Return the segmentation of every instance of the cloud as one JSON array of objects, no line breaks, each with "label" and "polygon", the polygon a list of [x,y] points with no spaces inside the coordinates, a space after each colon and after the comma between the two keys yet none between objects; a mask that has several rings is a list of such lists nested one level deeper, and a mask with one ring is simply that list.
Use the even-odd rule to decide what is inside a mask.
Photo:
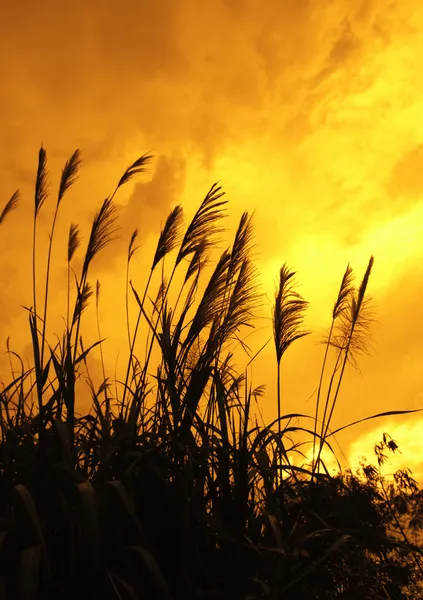
[{"label": "cloud", "polygon": [[410,203],[414,202],[423,194],[423,144],[419,144],[399,158],[398,162],[393,166],[387,188],[393,198],[404,197],[409,198]]},{"label": "cloud", "polygon": [[[339,418],[347,421],[384,406],[405,405],[419,393],[418,332],[420,287],[411,284],[421,251],[421,147],[423,140],[421,77],[423,9],[416,0],[388,4],[376,0],[286,1],[218,0],[212,3],[174,2],[101,2],[77,0],[70,5],[44,0],[36,4],[27,0],[3,6],[0,68],[4,93],[0,97],[0,196],[6,200],[18,186],[22,193],[22,204],[0,231],[0,281],[4,282],[0,304],[2,328],[11,333],[17,348],[27,340],[27,315],[18,307],[31,303],[31,246],[34,180],[37,152],[42,142],[48,150],[53,195],[41,213],[39,235],[39,273],[45,268],[45,250],[60,170],[75,147],[83,150],[84,162],[79,181],[64,202],[59,219],[52,276],[52,308],[58,316],[50,321],[52,333],[60,330],[65,298],[66,246],[70,221],[80,223],[86,243],[92,216],[116,184],[125,167],[146,151],[156,155],[150,174],[121,190],[117,198],[121,235],[93,264],[93,278],[100,275],[104,292],[104,317],[112,315],[110,330],[118,338],[120,323],[114,314],[124,306],[125,253],[132,230],[139,226],[142,247],[133,268],[138,282],[150,262],[157,234],[171,207],[181,201],[188,216],[215,180],[220,180],[229,197],[232,229],[243,210],[255,211],[260,270],[270,297],[278,270],[285,260],[296,270],[310,304],[310,327],[319,326],[327,318],[348,260],[361,274],[372,252],[376,259],[370,289],[382,311],[380,356],[361,360],[363,379],[350,374],[344,386]],[[287,362],[286,404],[302,405],[316,386],[321,356],[304,342]],[[275,416],[273,356],[270,343],[255,373],[257,384],[270,383],[265,411]],[[405,373],[395,371],[405,355],[411,355]]]},{"label": "cloud", "polygon": [[[112,272],[122,268],[126,261],[130,237],[135,229],[139,231],[137,245],[150,247],[150,242],[155,242],[168,214],[173,207],[180,202],[184,187],[186,166],[184,158],[175,154],[171,156],[162,155],[153,158],[148,169],[154,173],[147,182],[141,180],[149,175],[137,176],[140,181],[136,182],[125,204],[118,206],[116,223],[119,228],[114,240],[95,258],[95,271],[98,275],[107,271]],[[75,264],[77,270],[81,268],[83,256]],[[145,259],[145,268],[151,267]]]}]

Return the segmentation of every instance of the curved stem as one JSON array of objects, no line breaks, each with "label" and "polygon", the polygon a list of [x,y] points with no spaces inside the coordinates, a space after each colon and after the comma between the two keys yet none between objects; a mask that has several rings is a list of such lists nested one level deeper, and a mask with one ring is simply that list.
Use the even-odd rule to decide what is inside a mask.
[{"label": "curved stem", "polygon": [[327,342],[326,347],[322,368],[320,376],[316,405],[314,424],[313,447],[313,459],[312,463],[314,469],[315,459],[315,455],[316,439],[317,429],[318,413],[320,401],[320,397],[323,378],[325,368],[328,354],[330,342],[334,325],[334,318],[332,322]]}]

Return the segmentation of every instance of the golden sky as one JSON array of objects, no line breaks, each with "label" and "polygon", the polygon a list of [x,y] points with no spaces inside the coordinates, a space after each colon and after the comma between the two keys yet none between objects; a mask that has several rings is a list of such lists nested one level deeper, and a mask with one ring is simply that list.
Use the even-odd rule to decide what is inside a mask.
[{"label": "golden sky", "polygon": [[[361,374],[347,369],[333,426],[338,426],[379,411],[423,408],[422,350],[423,319],[421,315],[423,231],[423,80],[420,75],[423,56],[423,6],[418,0],[395,2],[372,0],[190,0],[71,2],[21,0],[1,3],[0,196],[4,203],[16,188],[22,189],[22,204],[1,229],[0,300],[1,351],[9,334],[13,350],[25,352],[30,339],[24,305],[31,305],[30,260],[34,178],[40,144],[47,148],[53,195],[64,162],[77,147],[83,151],[84,163],[78,183],[63,201],[53,268],[54,310],[49,331],[60,333],[65,304],[65,247],[70,220],[80,223],[86,238],[91,219],[128,164],[150,150],[155,156],[149,173],[119,192],[121,236],[96,262],[93,275],[102,282],[102,331],[109,339],[106,358],[113,370],[118,349],[125,351],[125,333],[117,313],[124,310],[125,254],[133,228],[140,227],[142,247],[133,265],[133,283],[141,289],[160,227],[172,207],[181,201],[189,217],[215,181],[220,180],[230,202],[228,223],[233,229],[243,210],[255,211],[257,258],[265,292],[271,300],[279,269],[285,261],[297,272],[300,293],[311,303],[304,326],[315,333],[292,345],[282,362],[284,410],[312,413],[324,350],[316,341],[330,323],[331,312],[347,262],[351,262],[359,284],[371,254],[376,258],[368,289],[375,302],[379,324],[373,333],[374,354],[359,359]],[[388,430],[400,446],[403,461],[423,480],[422,417],[418,414],[369,422],[338,437],[349,460],[361,453],[372,459],[373,444]],[[276,416],[274,349],[270,343],[253,368],[255,384],[268,383],[268,394],[261,404],[268,419]],[[41,238],[46,241],[54,195],[42,212]],[[258,348],[271,330],[253,337]],[[6,379],[9,363],[2,355],[0,365]]]}]

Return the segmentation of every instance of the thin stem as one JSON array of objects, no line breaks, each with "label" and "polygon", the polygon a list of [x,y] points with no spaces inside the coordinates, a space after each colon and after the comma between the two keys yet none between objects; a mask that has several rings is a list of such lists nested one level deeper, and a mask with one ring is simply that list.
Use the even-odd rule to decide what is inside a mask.
[{"label": "thin stem", "polygon": [[47,262],[46,275],[45,298],[44,302],[43,325],[42,331],[41,350],[41,369],[43,369],[44,350],[45,346],[46,324],[47,318],[48,298],[49,282],[50,276],[51,258],[53,239],[59,206],[59,202],[57,202],[53,219],[52,227],[51,232],[49,238],[49,242]]},{"label": "thin stem", "polygon": [[[315,452],[317,429],[318,413],[320,402],[320,397],[323,379],[324,372],[328,355],[329,350],[330,342],[332,335],[335,320],[333,318],[328,338],[326,345],[325,353],[320,376],[316,405],[314,424],[313,447],[313,468],[315,463]],[[324,410],[324,414],[322,423],[324,422],[327,406],[328,399]]]},{"label": "thin stem", "polygon": [[70,265],[68,262],[67,291],[67,311],[66,322],[67,330],[69,333],[69,328],[70,308],[70,278],[71,270]]},{"label": "thin stem", "polygon": [[[177,267],[175,263],[169,281],[163,296],[163,300],[159,311],[157,317],[154,327],[153,333],[148,352],[143,370],[142,377],[142,384],[141,389],[143,389],[145,382],[147,371],[148,365],[150,360],[155,338],[154,333],[157,329],[163,308]],[[141,309],[138,318],[138,322],[141,315]],[[145,299],[145,293],[144,296]]]},{"label": "thin stem", "polygon": [[[278,420],[278,438],[281,442],[281,380],[280,365],[280,361],[278,361],[277,366],[277,398]],[[277,472],[277,477],[276,479],[278,487],[278,479],[280,484],[282,484],[282,454],[279,448],[278,449],[280,473]]]},{"label": "thin stem", "polygon": [[341,372],[333,401],[331,409],[325,428],[324,434],[322,437],[324,440],[328,431],[330,422],[333,414],[340,387],[342,380],[346,364],[349,350],[351,341],[352,333],[349,338],[348,343],[346,348],[343,362]]},{"label": "thin stem", "polygon": [[107,429],[109,425],[110,409],[110,403],[107,391],[106,378],[103,350],[102,346],[101,337],[100,323],[99,314],[99,286],[97,281],[96,313],[97,330],[99,342],[99,347],[101,363],[103,377],[104,387],[104,391],[106,410],[106,415]]},{"label": "thin stem", "polygon": [[126,292],[125,296],[126,316],[127,334],[128,340],[128,344],[130,352],[131,352],[131,344],[130,331],[129,310],[129,270],[130,260],[127,261],[126,274]]},{"label": "thin stem", "polygon": [[36,214],[34,218],[33,229],[33,237],[32,258],[32,262],[33,290],[33,302],[34,314],[37,315],[36,298],[36,225],[37,223],[36,218]]},{"label": "thin stem", "polygon": [[139,309],[137,320],[132,341],[130,345],[130,354],[126,373],[124,389],[123,393],[122,406],[123,410],[129,378],[130,369],[132,365],[133,373],[135,373],[134,352],[135,344],[143,308],[148,289],[150,284],[153,273],[153,269],[151,269],[149,275]]},{"label": "thin stem", "polygon": [[[340,386],[348,353],[350,337],[347,346],[345,350],[345,356],[343,365],[334,399],[332,405],[329,418],[325,428],[325,423],[328,406],[329,406],[330,396],[335,375],[338,369],[338,364],[342,354],[342,350],[341,348],[338,354],[337,359],[331,378],[327,396],[322,421],[321,433],[321,437],[319,443],[319,450],[315,465],[312,466],[315,467],[317,464],[317,468],[319,471],[319,462],[324,443],[326,438],[329,427],[329,423],[334,410],[336,399]],[[312,472],[314,473],[314,467]]]}]

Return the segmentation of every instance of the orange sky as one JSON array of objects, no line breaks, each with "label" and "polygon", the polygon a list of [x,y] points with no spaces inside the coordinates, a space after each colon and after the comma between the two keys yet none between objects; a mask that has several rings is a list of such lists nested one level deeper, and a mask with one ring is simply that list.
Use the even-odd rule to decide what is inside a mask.
[{"label": "orange sky", "polygon": [[[286,261],[297,273],[300,293],[311,303],[304,326],[316,332],[293,345],[282,362],[284,409],[314,412],[314,399],[307,400],[317,387],[324,348],[315,342],[330,323],[331,309],[347,264],[350,260],[359,283],[372,253],[376,259],[368,290],[376,305],[379,325],[373,332],[374,354],[359,358],[361,373],[347,370],[333,426],[338,426],[379,411],[423,407],[422,355],[420,345],[423,329],[420,304],[423,281],[421,262],[423,239],[423,126],[422,113],[423,6],[418,0],[395,2],[364,0],[224,0],[209,2],[163,0],[156,2],[109,0],[105,3],[79,0],[66,5],[53,0],[25,1],[1,3],[0,196],[4,203],[18,186],[23,194],[21,205],[1,229],[0,318],[3,351],[8,334],[14,350],[23,351],[30,340],[26,314],[21,305],[31,304],[30,255],[34,176],[40,143],[47,148],[53,193],[64,162],[77,147],[83,151],[84,162],[79,181],[62,205],[53,274],[56,318],[51,317],[50,333],[60,332],[65,303],[65,247],[70,220],[80,223],[86,234],[93,215],[129,163],[148,150],[155,155],[150,174],[119,192],[121,238],[96,261],[92,276],[102,279],[102,332],[109,337],[107,359],[113,370],[118,347],[125,351],[125,336],[117,312],[124,309],[124,277],[126,248],[133,228],[140,227],[142,248],[134,262],[133,281],[141,289],[143,268],[150,263],[155,238],[170,208],[181,201],[190,216],[212,184],[219,179],[230,202],[229,225],[233,226],[245,209],[256,212],[256,243],[264,290],[271,299],[280,266]],[[347,457],[364,454],[371,458],[373,445],[387,430],[399,444],[403,461],[423,480],[423,451],[417,442],[423,434],[423,416],[416,415],[371,423],[354,428],[339,438]],[[269,345],[254,367],[255,383],[270,386],[261,406],[267,419],[275,416],[273,345]],[[47,206],[42,211],[44,241],[51,214]],[[261,332],[253,339],[258,347],[268,333]],[[7,359],[0,357],[0,366],[7,379]]]}]

